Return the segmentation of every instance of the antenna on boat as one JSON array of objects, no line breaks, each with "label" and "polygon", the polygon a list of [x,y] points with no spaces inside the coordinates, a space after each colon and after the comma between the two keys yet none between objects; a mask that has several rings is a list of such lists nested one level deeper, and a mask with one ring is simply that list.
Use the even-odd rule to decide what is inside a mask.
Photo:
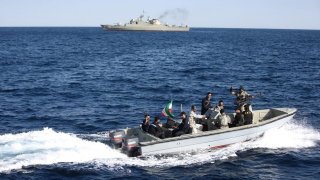
[{"label": "antenna on boat", "polygon": [[182,110],[183,108],[182,107],[182,103],[180,107],[180,112],[184,111]]}]

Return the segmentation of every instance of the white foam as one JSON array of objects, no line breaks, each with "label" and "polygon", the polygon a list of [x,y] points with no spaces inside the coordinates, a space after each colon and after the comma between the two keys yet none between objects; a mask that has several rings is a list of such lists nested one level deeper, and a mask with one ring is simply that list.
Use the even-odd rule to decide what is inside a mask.
[{"label": "white foam", "polygon": [[265,132],[264,136],[256,141],[248,143],[248,147],[253,148],[266,148],[271,149],[294,148],[303,148],[314,147],[320,139],[320,133],[311,127],[304,125],[299,124],[293,121],[293,122],[286,124],[280,128],[276,129],[268,130],[270,131]]},{"label": "white foam", "polygon": [[195,153],[196,154],[185,154],[159,157],[155,156],[148,156],[144,158],[129,158],[115,150],[102,143],[98,142],[88,141],[75,136],[76,135],[53,131],[52,129],[46,128],[40,131],[35,131],[18,134],[7,134],[0,136],[0,172],[7,171],[14,169],[19,169],[24,166],[42,164],[51,164],[61,162],[86,163],[92,163],[98,166],[106,166],[111,169],[122,169],[127,166],[150,167],[164,167],[181,166],[208,163],[214,163],[215,161],[237,156],[236,152],[254,148],[282,149],[289,148],[301,149],[316,146],[320,139],[320,135],[318,131],[308,126],[293,122],[291,122],[278,129],[273,129],[265,132],[264,136],[256,140],[243,143],[238,143],[221,149],[209,151],[208,150]]},{"label": "white foam", "polygon": [[24,166],[40,164],[52,164],[60,162],[74,162],[78,163],[90,161],[95,159],[118,158],[126,157],[122,154],[113,150],[104,144],[102,143],[89,141],[78,138],[74,135],[60,132],[56,132],[49,128],[45,128],[40,131],[34,131],[17,134],[7,134],[0,136],[0,172],[16,169],[20,169]]}]

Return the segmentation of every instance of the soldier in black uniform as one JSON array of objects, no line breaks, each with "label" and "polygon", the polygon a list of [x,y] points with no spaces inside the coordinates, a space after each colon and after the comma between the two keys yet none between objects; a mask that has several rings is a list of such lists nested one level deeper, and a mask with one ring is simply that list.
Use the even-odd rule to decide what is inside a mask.
[{"label": "soldier in black uniform", "polygon": [[250,110],[250,104],[246,104],[244,107],[245,110],[244,111],[242,114],[243,114],[244,121],[244,125],[252,124],[253,118],[253,114]]},{"label": "soldier in black uniform", "polygon": [[238,108],[234,111],[236,112],[233,123],[232,123],[231,127],[235,127],[244,125],[244,119],[243,114],[242,114],[240,109]]},{"label": "soldier in black uniform", "polygon": [[149,125],[150,121],[150,117],[147,113],[146,115],[145,113],[143,123],[142,122],[141,127],[144,132],[148,132],[148,131],[150,124]]},{"label": "soldier in black uniform", "polygon": [[189,124],[187,116],[185,112],[181,112],[180,114],[182,121],[182,123],[177,127],[179,128],[174,129],[172,133],[172,134],[174,137],[177,136],[182,136],[180,135],[191,133],[191,129]]},{"label": "soldier in black uniform", "polygon": [[148,132],[153,135],[162,139],[166,138],[165,137],[165,133],[162,128],[160,124],[160,120],[159,117],[155,117],[154,120],[154,121],[149,127]]},{"label": "soldier in black uniform", "polygon": [[204,115],[210,107],[211,108],[212,108],[211,104],[211,100],[212,94],[211,92],[208,92],[206,97],[202,100],[201,115]]}]

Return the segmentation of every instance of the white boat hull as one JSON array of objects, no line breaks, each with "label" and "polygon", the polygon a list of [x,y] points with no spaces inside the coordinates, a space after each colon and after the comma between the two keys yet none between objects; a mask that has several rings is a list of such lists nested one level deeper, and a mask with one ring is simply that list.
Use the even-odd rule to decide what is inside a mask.
[{"label": "white boat hull", "polygon": [[[184,134],[183,136],[160,139],[148,133],[146,133],[139,128],[132,128],[121,131],[123,135],[122,151],[130,156],[145,155],[152,155],[167,154],[196,151],[200,149],[217,148],[226,146],[232,144],[246,141],[254,139],[262,135],[268,130],[280,127],[292,119],[296,112],[296,109],[292,108],[277,108],[273,109],[268,109],[253,111],[253,122],[252,124],[229,128],[212,130],[201,132],[203,131],[198,132],[195,134]],[[115,139],[120,135],[112,134]],[[122,141],[117,141],[118,145]],[[232,113],[229,117],[233,118]]]},{"label": "white boat hull", "polygon": [[[264,132],[270,129],[276,128],[280,127],[292,119],[293,115],[286,117],[277,121],[261,126],[254,127],[245,129],[233,130],[233,131],[216,134],[205,136],[197,137],[175,141],[160,143],[145,146],[141,146],[141,151],[143,155],[162,154],[176,153],[183,152],[188,152],[201,149],[213,148],[217,148],[225,146],[236,143],[241,142],[247,141],[258,137],[264,134]],[[221,131],[220,129],[215,131]]]}]

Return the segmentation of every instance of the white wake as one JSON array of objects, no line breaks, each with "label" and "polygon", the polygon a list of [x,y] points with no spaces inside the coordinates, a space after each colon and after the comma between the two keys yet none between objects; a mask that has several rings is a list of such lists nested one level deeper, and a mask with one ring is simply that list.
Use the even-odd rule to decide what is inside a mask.
[{"label": "white wake", "polygon": [[277,129],[273,129],[265,132],[264,136],[254,141],[239,143],[218,150],[198,152],[194,154],[187,154],[167,156],[148,156],[144,158],[129,158],[115,150],[102,143],[82,139],[73,134],[69,134],[55,131],[49,128],[45,128],[39,131],[34,131],[17,134],[7,134],[0,136],[0,172],[9,171],[13,169],[19,169],[24,166],[33,165],[47,165],[61,162],[84,163],[92,163],[98,166],[105,166],[113,168],[120,168],[126,166],[155,167],[159,166],[164,167],[180,166],[196,164],[213,163],[217,160],[226,159],[232,157],[237,157],[236,152],[254,148],[283,149],[290,148],[298,149],[312,147],[316,146],[320,139],[320,133],[311,127],[299,124],[293,121]]},{"label": "white wake", "polygon": [[95,160],[93,159],[122,158],[126,157],[122,154],[113,150],[104,144],[102,143],[89,141],[78,138],[74,135],[60,132],[55,132],[53,129],[45,128],[40,131],[34,131],[17,134],[7,134],[0,136],[0,172],[15,169],[19,169],[24,166],[41,164],[43,165],[52,164],[60,162],[75,162],[80,163]]}]

